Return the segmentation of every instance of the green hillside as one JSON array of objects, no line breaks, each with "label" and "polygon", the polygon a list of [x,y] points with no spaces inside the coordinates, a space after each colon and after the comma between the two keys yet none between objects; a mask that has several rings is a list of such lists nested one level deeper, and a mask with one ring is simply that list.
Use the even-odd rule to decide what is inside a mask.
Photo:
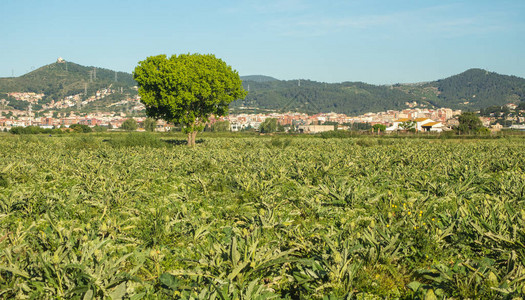
[{"label": "green hillside", "polygon": [[[344,113],[350,115],[391,110],[398,110],[406,108],[406,102],[417,102],[420,107],[446,107],[465,110],[477,110],[492,106],[499,106],[509,103],[518,103],[525,100],[525,79],[514,76],[503,75],[479,69],[470,69],[460,74],[432,82],[411,84],[398,84],[391,86],[372,85],[360,82],[326,83],[304,80],[294,80],[282,81],[269,76],[259,75],[241,76],[244,88],[249,91],[248,96],[231,104],[231,112],[246,111],[258,112],[271,111],[294,111],[311,113],[326,112]],[[52,63],[22,76],[11,78],[0,78],[0,97],[10,101],[9,106],[18,109],[25,109],[29,102],[17,101],[13,98],[7,98],[5,94],[9,92],[29,92],[42,93],[46,95],[33,109],[38,109],[52,100],[60,100],[69,95],[82,94],[84,98],[94,95],[97,90],[109,87],[123,92],[106,99],[90,103],[91,106],[108,107],[111,103],[120,101],[128,95],[137,95],[133,88],[136,84],[129,73],[119,72],[96,67],[96,78],[93,67],[82,66],[71,62],[66,63]],[[83,93],[87,87],[87,94]]]},{"label": "green hillside", "polygon": [[520,101],[525,101],[525,79],[514,76],[501,75],[493,72],[489,72],[481,69],[470,69],[460,74],[431,83],[431,85],[438,89],[439,95],[435,105],[440,106],[448,106],[463,109],[478,109],[495,105],[503,105],[507,103],[517,103]]},{"label": "green hillside", "polygon": [[[14,92],[27,92],[44,93],[45,97],[34,107],[38,109],[44,104],[51,102],[51,100],[60,100],[69,95],[82,94],[87,90],[87,94],[82,96],[86,98],[95,94],[97,90],[110,87],[113,89],[120,89],[126,93],[137,93],[131,88],[136,84],[133,80],[131,74],[123,72],[116,72],[116,79],[115,76],[115,71],[101,68],[87,67],[70,62],[65,63],[53,63],[42,67],[36,70],[19,77],[7,78],[0,78],[0,97],[5,97],[5,93]],[[9,99],[11,107],[18,109],[24,109],[29,103],[22,101],[17,101],[13,98]]]},{"label": "green hillside", "polygon": [[243,80],[244,88],[250,91],[246,99],[235,102],[232,106],[234,110],[241,107],[246,107],[284,111],[323,112],[333,112],[349,114],[356,114],[406,108],[405,102],[417,102],[420,107],[446,107],[455,109],[474,110],[496,105],[500,106],[510,102],[517,103],[525,100],[525,79],[513,76],[507,76],[479,69],[472,69],[457,75],[448,78],[427,83],[411,84],[398,84],[391,86],[382,86],[372,85],[360,82],[349,82],[330,84],[306,80],[278,81],[269,81],[253,80],[249,77]]},{"label": "green hillside", "polygon": [[237,101],[231,105],[233,109],[243,107],[256,107],[262,109],[270,109],[280,111],[297,111],[310,113],[325,112],[334,112],[350,114],[357,114],[370,111],[382,111],[390,109],[402,109],[406,101],[415,101],[416,97],[394,88],[386,86],[379,86],[358,82],[348,82],[333,84],[323,83],[306,80],[259,82],[244,80],[243,84],[245,89],[249,89],[249,93],[245,100]]}]

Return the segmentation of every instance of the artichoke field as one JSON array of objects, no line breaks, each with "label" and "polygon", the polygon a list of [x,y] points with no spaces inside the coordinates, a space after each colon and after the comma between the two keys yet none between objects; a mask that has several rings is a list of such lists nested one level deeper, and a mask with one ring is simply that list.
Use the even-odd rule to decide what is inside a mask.
[{"label": "artichoke field", "polygon": [[0,298],[39,299],[290,299],[474,298],[501,299],[524,297],[525,289],[525,140],[519,137],[479,140],[455,140],[371,137],[339,139],[267,137],[207,138],[192,149],[159,135],[127,137],[121,134],[77,135],[57,137],[0,135]]}]

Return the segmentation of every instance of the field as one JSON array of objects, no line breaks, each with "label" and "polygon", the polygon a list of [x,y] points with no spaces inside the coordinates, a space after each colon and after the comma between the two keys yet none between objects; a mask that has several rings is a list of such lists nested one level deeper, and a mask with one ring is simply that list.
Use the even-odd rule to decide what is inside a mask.
[{"label": "field", "polygon": [[62,299],[189,299],[345,299],[401,298],[406,299],[477,298],[494,299],[519,298],[525,296],[525,139],[518,137],[479,140],[366,137],[325,139],[318,137],[204,137],[193,150],[183,145],[184,136],[136,134],[80,134],[59,136],[24,136],[0,135],[0,298]]}]

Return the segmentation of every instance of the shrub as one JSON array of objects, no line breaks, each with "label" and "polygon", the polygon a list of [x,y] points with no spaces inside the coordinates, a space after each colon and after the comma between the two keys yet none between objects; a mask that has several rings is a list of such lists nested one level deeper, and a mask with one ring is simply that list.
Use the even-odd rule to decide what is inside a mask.
[{"label": "shrub", "polygon": [[130,118],[126,120],[122,123],[121,129],[128,131],[135,131],[138,127],[137,121],[132,118]]},{"label": "shrub", "polygon": [[96,132],[104,132],[108,130],[108,127],[104,126],[101,126],[97,125],[93,127],[92,130]]},{"label": "shrub", "polygon": [[92,130],[89,126],[81,124],[71,124],[69,128],[74,130],[76,132],[84,133],[88,133],[92,132]]},{"label": "shrub", "polygon": [[151,118],[149,117],[145,119],[143,123],[144,129],[149,132],[154,132],[156,128],[157,122],[154,118]]}]

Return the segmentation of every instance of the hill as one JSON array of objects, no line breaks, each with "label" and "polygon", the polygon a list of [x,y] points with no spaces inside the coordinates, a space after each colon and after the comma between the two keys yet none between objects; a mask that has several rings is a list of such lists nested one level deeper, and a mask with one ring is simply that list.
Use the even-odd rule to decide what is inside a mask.
[{"label": "hill", "polygon": [[245,89],[249,88],[250,92],[247,97],[232,104],[233,110],[244,107],[282,111],[325,112],[335,112],[353,115],[369,112],[385,111],[391,109],[402,109],[406,107],[405,102],[416,102],[421,107],[445,107],[466,110],[476,110],[486,107],[496,105],[500,106],[510,102],[515,103],[525,100],[525,79],[514,76],[507,76],[479,69],[470,69],[460,74],[436,81],[416,84],[398,84],[391,86],[382,86],[372,85],[360,82],[348,82],[332,84],[303,80],[282,81],[278,80],[267,81],[253,80],[249,77],[245,78],[243,82]]},{"label": "hill", "polygon": [[[4,97],[5,93],[16,92],[28,92],[41,93],[46,94],[38,104],[34,106],[37,109],[53,100],[60,100],[67,96],[79,94],[84,98],[94,95],[97,90],[110,87],[113,89],[120,90],[126,93],[137,93],[131,88],[136,84],[132,78],[131,74],[123,72],[117,72],[102,68],[89,67],[70,62],[57,63],[57,62],[42,67],[19,77],[5,78],[0,78],[0,97]],[[17,101],[11,97],[9,105],[17,109],[25,109],[29,103],[24,101]]]},{"label": "hill", "polygon": [[[491,106],[499,106],[509,103],[518,103],[525,100],[525,79],[514,76],[502,75],[480,69],[470,69],[460,74],[436,81],[411,84],[398,84],[390,86],[373,85],[360,82],[326,83],[307,80],[279,80],[269,76],[259,75],[241,76],[244,88],[250,92],[245,99],[233,102],[230,106],[232,112],[245,111],[295,111],[311,113],[326,112],[334,112],[354,115],[370,112],[386,111],[392,109],[398,110],[406,108],[406,102],[416,102],[419,107],[446,107],[465,110],[477,110]],[[68,96],[81,94],[83,99],[93,96],[97,90],[107,88],[122,91],[100,100],[90,103],[85,109],[92,107],[108,107],[113,103],[121,101],[128,95],[136,95],[135,84],[131,74],[76,64],[71,62],[63,63],[56,62],[45,66],[19,77],[9,78],[0,78],[0,98],[6,98],[5,94],[11,92],[32,92],[45,94],[42,100],[32,107],[37,110],[47,103],[60,100]],[[9,106],[18,109],[25,109],[29,103],[24,101],[18,101],[11,97]]]},{"label": "hill", "polygon": [[359,82],[349,82],[333,84],[322,83],[308,80],[280,81],[272,81],[260,82],[245,80],[243,84],[245,89],[250,90],[246,99],[234,102],[231,106],[233,110],[243,107],[248,107],[281,111],[297,111],[310,113],[327,112],[333,111],[349,114],[356,114],[368,111],[377,111],[402,108],[407,100],[407,94],[401,91],[384,86],[377,86]]},{"label": "hill", "polygon": [[246,76],[240,76],[241,80],[246,81],[265,82],[278,81],[278,79],[269,76],[259,75],[248,75]]},{"label": "hill", "polygon": [[431,83],[438,89],[439,93],[435,106],[442,106],[446,105],[464,109],[472,108],[477,109],[494,105],[503,105],[507,103],[516,103],[520,101],[525,101],[525,79],[514,76],[501,75],[496,73],[480,69],[470,69],[460,74]]}]

